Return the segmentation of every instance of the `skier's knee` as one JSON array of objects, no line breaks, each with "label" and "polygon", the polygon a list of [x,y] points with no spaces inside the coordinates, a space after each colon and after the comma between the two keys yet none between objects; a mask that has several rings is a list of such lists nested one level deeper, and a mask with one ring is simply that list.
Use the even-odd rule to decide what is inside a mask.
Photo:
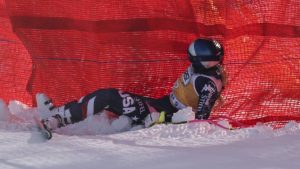
[{"label": "skier's knee", "polygon": [[71,115],[71,122],[74,123],[78,122],[84,119],[85,117],[83,115],[83,111],[82,104],[77,103],[76,101],[74,101],[67,103],[65,106],[65,111],[69,111]]},{"label": "skier's knee", "polygon": [[118,90],[114,88],[109,88],[105,89],[101,89],[96,91],[95,94],[96,92],[96,97],[100,98],[98,97],[103,98],[100,100],[104,100],[111,101],[118,95]]},{"label": "skier's knee", "polygon": [[95,92],[97,95],[107,96],[114,95],[116,93],[118,93],[118,90],[114,88],[109,88],[105,89],[100,89]]}]

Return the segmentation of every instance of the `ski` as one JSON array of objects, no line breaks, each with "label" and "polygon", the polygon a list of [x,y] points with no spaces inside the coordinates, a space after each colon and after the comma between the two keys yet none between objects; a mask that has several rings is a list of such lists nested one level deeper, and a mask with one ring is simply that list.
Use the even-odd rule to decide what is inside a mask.
[{"label": "ski", "polygon": [[42,135],[45,139],[50,140],[52,137],[52,132],[48,129],[46,128],[44,124],[40,121],[40,119],[35,116],[33,117],[36,124],[38,128],[39,132],[41,132]]}]

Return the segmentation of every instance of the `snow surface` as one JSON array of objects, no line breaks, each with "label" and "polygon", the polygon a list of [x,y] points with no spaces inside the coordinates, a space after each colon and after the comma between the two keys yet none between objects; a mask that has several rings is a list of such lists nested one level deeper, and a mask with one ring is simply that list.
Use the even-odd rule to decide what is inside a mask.
[{"label": "snow surface", "polygon": [[0,101],[0,169],[91,169],[89,168],[117,169],[189,169],[300,169],[300,124],[293,122],[288,123],[284,128],[275,130],[261,124],[251,128],[232,130],[225,130],[213,125],[206,123],[197,123],[174,125],[157,125],[150,128],[123,132],[116,132],[111,125],[111,121],[104,113],[82,122],[65,127],[58,130],[49,141],[44,140],[33,124],[32,116],[38,112],[35,108],[29,108],[16,101],[12,101],[7,108],[4,103]]}]

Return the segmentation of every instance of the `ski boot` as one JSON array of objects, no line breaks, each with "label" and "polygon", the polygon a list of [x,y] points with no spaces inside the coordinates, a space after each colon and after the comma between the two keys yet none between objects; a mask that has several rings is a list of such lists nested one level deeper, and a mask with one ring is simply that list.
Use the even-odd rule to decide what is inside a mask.
[{"label": "ski boot", "polygon": [[50,129],[52,130],[56,130],[54,129],[59,128],[71,123],[71,115],[69,110],[65,110],[65,105],[57,107],[52,103],[52,99],[51,99],[46,95],[42,93],[38,93],[36,96],[38,110],[40,114],[41,119],[45,119],[43,120],[45,124],[50,124]]},{"label": "ski boot", "polygon": [[40,115],[41,119],[45,119],[49,117],[55,115],[50,112],[55,108],[55,107],[52,102],[52,101],[48,96],[43,93],[38,93],[37,92],[36,97],[37,108]]},{"label": "ski boot", "polygon": [[38,127],[46,139],[51,139],[52,135],[52,131],[60,127],[65,126],[64,120],[63,120],[62,116],[66,115],[65,114],[64,110],[64,106],[60,107],[55,107],[51,100],[48,96],[43,93],[37,93],[36,96],[37,108],[40,115],[39,119],[35,117],[35,121]]},{"label": "ski boot", "polygon": [[57,114],[57,115],[50,117],[46,119],[43,119],[41,120],[35,117],[34,118],[35,121],[39,129],[39,130],[45,138],[49,140],[50,139],[52,138],[52,131],[58,128],[62,125],[62,121],[61,117]]}]

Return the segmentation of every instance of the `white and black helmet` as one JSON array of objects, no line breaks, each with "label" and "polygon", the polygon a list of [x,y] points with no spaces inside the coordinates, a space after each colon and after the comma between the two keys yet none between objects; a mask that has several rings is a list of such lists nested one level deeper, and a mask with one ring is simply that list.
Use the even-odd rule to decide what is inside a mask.
[{"label": "white and black helmet", "polygon": [[199,69],[199,70],[212,68],[213,67],[219,64],[222,64],[224,52],[223,48],[221,44],[215,40],[211,39],[201,39],[203,38],[195,40],[191,43],[187,50],[189,59],[195,69]]}]

